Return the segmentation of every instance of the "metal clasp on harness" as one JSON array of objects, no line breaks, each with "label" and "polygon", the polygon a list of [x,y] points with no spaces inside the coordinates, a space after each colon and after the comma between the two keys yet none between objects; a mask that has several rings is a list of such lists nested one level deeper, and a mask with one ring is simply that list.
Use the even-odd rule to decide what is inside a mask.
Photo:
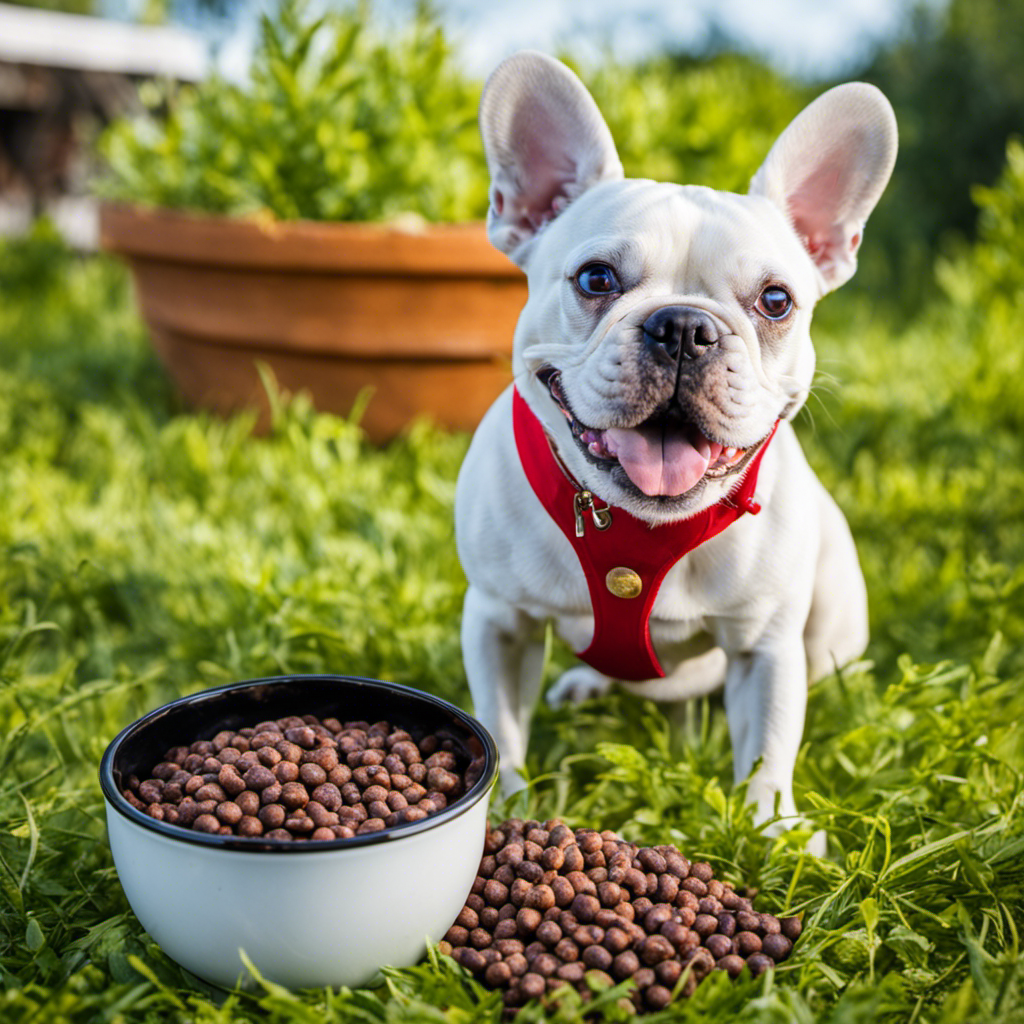
[{"label": "metal clasp on harness", "polygon": [[585,522],[583,513],[589,510],[595,527],[602,531],[611,527],[612,519],[611,509],[607,506],[601,508],[595,507],[593,494],[587,490],[581,490],[574,495],[575,534],[577,538],[583,538],[585,530]]}]

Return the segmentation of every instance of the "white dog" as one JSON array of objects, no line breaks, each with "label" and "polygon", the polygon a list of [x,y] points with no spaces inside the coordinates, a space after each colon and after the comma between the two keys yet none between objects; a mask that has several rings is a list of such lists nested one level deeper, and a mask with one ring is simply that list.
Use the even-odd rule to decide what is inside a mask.
[{"label": "white dog", "polygon": [[476,432],[459,477],[456,499],[457,550],[469,583],[462,624],[463,656],[476,712],[498,743],[506,792],[520,786],[531,716],[541,682],[544,623],[553,619],[558,632],[587,663],[565,673],[548,696],[554,702],[597,695],[618,680],[636,695],[671,701],[705,694],[723,685],[737,782],[747,778],[759,821],[796,819],[791,780],[804,726],[808,682],[861,655],[867,642],[866,592],[852,539],[841,512],[809,468],[790,424],[810,390],[816,361],[809,330],[814,303],[853,275],[864,224],[890,177],[897,146],[896,120],[885,97],[871,85],[853,82],[830,90],[805,109],[778,139],[745,195],[625,178],[612,139],[591,95],[564,65],[540,53],[522,52],[504,61],[488,80],[479,118],[492,179],[488,225],[490,240],[528,274],[529,294],[514,337],[514,386],[497,399]]}]

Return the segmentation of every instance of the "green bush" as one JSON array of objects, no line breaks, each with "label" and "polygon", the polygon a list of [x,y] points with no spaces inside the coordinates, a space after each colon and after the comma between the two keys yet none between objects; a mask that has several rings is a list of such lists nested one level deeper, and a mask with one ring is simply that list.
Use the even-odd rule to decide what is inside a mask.
[{"label": "green bush", "polygon": [[[148,117],[115,122],[99,142],[107,168],[96,189],[107,198],[207,213],[326,220],[381,220],[411,212],[432,221],[481,218],[486,212],[488,177],[475,121],[481,85],[460,75],[430,7],[419,5],[415,18],[396,34],[388,33],[369,3],[313,18],[302,0],[286,0],[276,18],[263,17],[249,86],[234,85],[217,78],[164,97],[146,89],[154,108]],[[775,138],[805,99],[797,89],[753,62],[727,56],[683,72],[667,57],[638,68],[610,62],[580,72],[609,122],[628,174],[743,191]]]},{"label": "green bush", "polygon": [[96,187],[107,198],[216,214],[269,215],[280,219],[379,220],[413,212],[429,220],[465,220],[481,215],[486,204],[486,180],[476,124],[479,87],[456,71],[450,50],[428,5],[422,3],[402,28],[390,31],[365,3],[313,16],[304,0],[284,0],[275,17],[263,16],[249,84],[244,87],[215,78],[169,95],[165,117],[160,96],[150,97],[156,108],[151,117],[114,122],[99,143],[108,170]]}]

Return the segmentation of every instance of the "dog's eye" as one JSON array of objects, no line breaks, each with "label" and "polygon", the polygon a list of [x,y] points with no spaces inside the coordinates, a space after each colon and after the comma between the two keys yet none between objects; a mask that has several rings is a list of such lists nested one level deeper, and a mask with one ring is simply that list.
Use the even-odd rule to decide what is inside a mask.
[{"label": "dog's eye", "polygon": [[590,296],[603,296],[613,294],[621,291],[621,286],[613,269],[605,263],[591,263],[580,269],[576,276],[576,284],[583,293]]},{"label": "dog's eye", "polygon": [[757,301],[756,307],[761,314],[772,320],[780,320],[786,317],[793,307],[793,300],[787,291],[777,286],[771,286],[763,290]]}]

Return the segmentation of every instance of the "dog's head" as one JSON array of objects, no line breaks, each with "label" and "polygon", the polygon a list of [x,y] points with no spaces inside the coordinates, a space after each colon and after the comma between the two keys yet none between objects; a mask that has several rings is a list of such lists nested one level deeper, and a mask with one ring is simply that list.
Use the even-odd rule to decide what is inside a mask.
[{"label": "dog's head", "polygon": [[491,241],[528,273],[529,297],[515,333],[514,370],[519,390],[552,435],[569,469],[595,494],[653,523],[686,517],[724,496],[780,418],[792,418],[807,398],[816,363],[808,326],[818,298],[852,276],[864,224],[888,180],[896,154],[896,122],[886,98],[872,86],[856,82],[831,89],[807,107],[777,140],[745,195],[625,178],[610,133],[588,91],[563,64],[540,53],[524,52],[507,59],[490,77],[482,97],[480,123],[492,179],[488,225]]}]

